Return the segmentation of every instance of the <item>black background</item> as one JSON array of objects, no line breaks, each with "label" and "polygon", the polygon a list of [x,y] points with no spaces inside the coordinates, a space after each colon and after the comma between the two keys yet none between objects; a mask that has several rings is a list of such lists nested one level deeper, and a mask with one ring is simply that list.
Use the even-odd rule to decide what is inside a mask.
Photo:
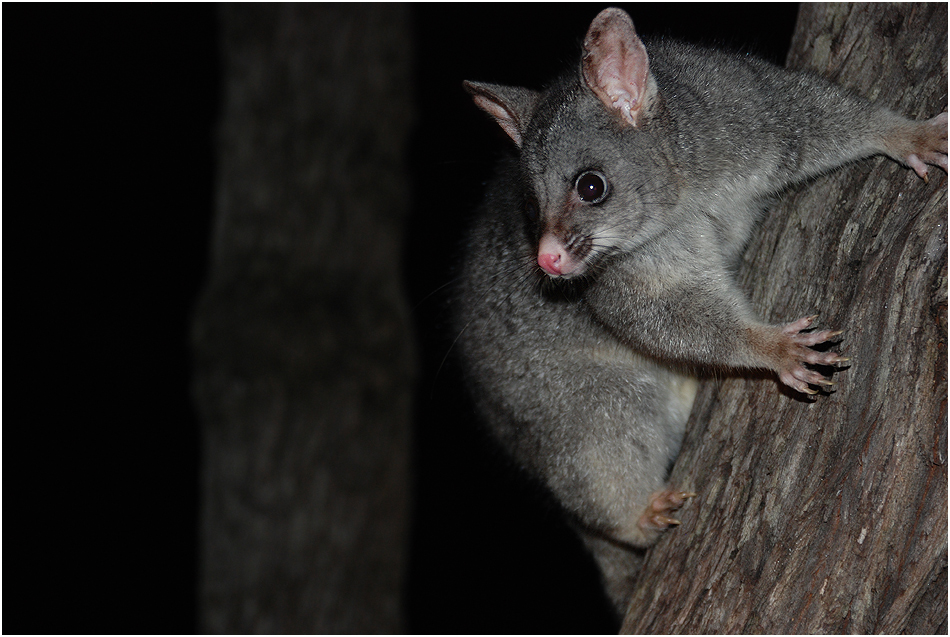
[{"label": "black background", "polygon": [[[214,187],[214,127],[221,100],[216,8],[208,5],[4,5],[4,122],[6,342],[4,601],[7,633],[171,633],[196,631],[198,472],[201,451],[197,417],[190,400],[189,321],[207,269]],[[471,102],[460,86],[463,78],[538,88],[577,58],[581,37],[603,4],[457,5],[413,5],[416,121],[410,152],[413,186],[404,268],[423,363],[416,400],[413,532],[407,594],[408,628],[411,632],[518,633],[604,632],[617,629],[598,589],[594,566],[537,488],[520,478],[478,428],[451,362],[441,365],[451,339],[445,327],[445,293],[465,224],[507,139]],[[627,5],[639,33],[725,46],[782,62],[793,30],[797,5]]]}]

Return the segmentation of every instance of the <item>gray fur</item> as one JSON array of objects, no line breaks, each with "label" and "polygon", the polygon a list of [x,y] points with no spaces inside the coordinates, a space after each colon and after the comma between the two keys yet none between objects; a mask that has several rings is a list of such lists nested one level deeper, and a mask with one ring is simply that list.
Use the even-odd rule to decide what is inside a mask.
[{"label": "gray fur", "polygon": [[[787,187],[851,161],[884,153],[902,162],[911,152],[946,169],[946,115],[919,125],[811,76],[789,72],[755,59],[669,42],[648,43],[650,78],[642,113],[633,125],[592,91],[582,63],[542,93],[467,82],[477,104],[497,120],[520,148],[519,157],[502,161],[469,238],[456,305],[457,344],[479,409],[496,436],[522,466],[545,483],[580,529],[602,568],[608,590],[620,610],[628,594],[633,557],[618,558],[654,542],[659,532],[642,524],[678,452],[697,383],[689,373],[692,366],[772,369],[791,387],[810,393],[825,380],[801,363],[833,364],[843,360],[833,352],[818,353],[807,346],[830,339],[836,332],[800,333],[811,324],[806,318],[787,326],[769,326],[758,320],[730,274],[766,201]],[[550,276],[539,268],[539,239],[551,234],[581,266],[577,275]],[[602,172],[609,181],[609,197],[597,205],[580,204],[573,190],[576,176],[589,168]],[[585,45],[595,65],[598,29],[634,33],[626,14],[609,8],[594,20]],[[908,145],[927,126],[936,129],[934,149]]]}]

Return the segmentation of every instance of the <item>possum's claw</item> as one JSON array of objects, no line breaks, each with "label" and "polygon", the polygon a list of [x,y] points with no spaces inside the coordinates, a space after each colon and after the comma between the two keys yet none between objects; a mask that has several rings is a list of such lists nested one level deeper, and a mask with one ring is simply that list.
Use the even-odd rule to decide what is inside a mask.
[{"label": "possum's claw", "polygon": [[946,111],[928,120],[916,122],[900,127],[889,144],[893,144],[897,149],[897,157],[911,168],[925,183],[929,183],[929,173],[928,164],[937,166],[947,172],[948,166],[948,146],[947,135],[948,117]]},{"label": "possum's claw", "polygon": [[653,532],[665,529],[680,524],[680,521],[667,515],[680,508],[688,499],[696,496],[698,494],[674,489],[667,489],[653,495],[649,504],[640,518],[638,524],[644,532]]},{"label": "possum's claw", "polygon": [[801,331],[811,327],[817,316],[810,316],[798,320],[781,328],[773,346],[778,358],[775,370],[784,384],[799,392],[810,395],[819,393],[809,385],[830,387],[835,384],[817,371],[805,367],[804,364],[830,366],[849,361],[836,352],[818,352],[810,346],[826,342],[842,334],[842,330],[823,330],[805,333]]}]

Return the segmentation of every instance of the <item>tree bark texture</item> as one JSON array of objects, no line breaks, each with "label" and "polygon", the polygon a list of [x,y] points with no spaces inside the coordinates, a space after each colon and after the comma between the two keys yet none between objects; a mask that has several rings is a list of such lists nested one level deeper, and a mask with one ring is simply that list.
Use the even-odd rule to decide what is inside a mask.
[{"label": "tree bark texture", "polygon": [[210,278],[198,307],[193,336],[197,370],[194,391],[203,418],[200,610],[201,630],[228,633],[392,633],[401,630],[401,591],[407,544],[410,398],[414,364],[406,302],[401,286],[401,247],[408,192],[404,158],[410,121],[410,56],[408,15],[404,7],[388,5],[224,5],[221,12],[225,99],[219,131],[216,214]]},{"label": "tree bark texture", "polygon": [[[727,378],[705,382],[697,398],[681,454],[672,472],[671,483],[700,494],[680,511],[682,523],[649,552],[622,630],[630,633],[947,633],[947,174],[932,167],[929,185],[890,160],[878,158],[848,166],[794,191],[770,209],[746,253],[738,276],[762,315],[774,324],[821,312],[820,324],[844,330],[840,349],[853,360],[834,376],[838,391],[812,401],[787,393],[770,376]],[[918,119],[933,117],[947,106],[947,4],[804,5],[787,62],[790,68],[810,69],[878,103]]]}]

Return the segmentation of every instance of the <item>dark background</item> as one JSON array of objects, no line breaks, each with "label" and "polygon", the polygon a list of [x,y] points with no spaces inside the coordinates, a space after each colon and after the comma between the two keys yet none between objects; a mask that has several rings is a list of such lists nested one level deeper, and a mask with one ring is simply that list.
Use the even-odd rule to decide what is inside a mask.
[{"label": "dark background", "polygon": [[[214,123],[222,101],[215,7],[205,5],[5,5],[4,151],[7,308],[5,502],[5,633],[171,633],[196,631],[196,537],[200,448],[199,424],[189,397],[190,367],[188,336],[192,310],[207,270],[214,191]],[[445,328],[445,290],[466,222],[507,139],[460,88],[463,78],[538,88],[576,59],[586,27],[603,5],[429,5],[414,5],[416,123],[410,153],[413,189],[404,267],[422,360],[416,403],[413,530],[407,594],[408,627],[411,632],[604,632],[617,629],[598,589],[595,569],[538,488],[520,478],[478,428],[450,358],[442,365],[452,337]],[[668,36],[753,52],[781,64],[789,44],[797,8],[794,4],[749,5],[671,4],[626,6],[641,36]]]}]

